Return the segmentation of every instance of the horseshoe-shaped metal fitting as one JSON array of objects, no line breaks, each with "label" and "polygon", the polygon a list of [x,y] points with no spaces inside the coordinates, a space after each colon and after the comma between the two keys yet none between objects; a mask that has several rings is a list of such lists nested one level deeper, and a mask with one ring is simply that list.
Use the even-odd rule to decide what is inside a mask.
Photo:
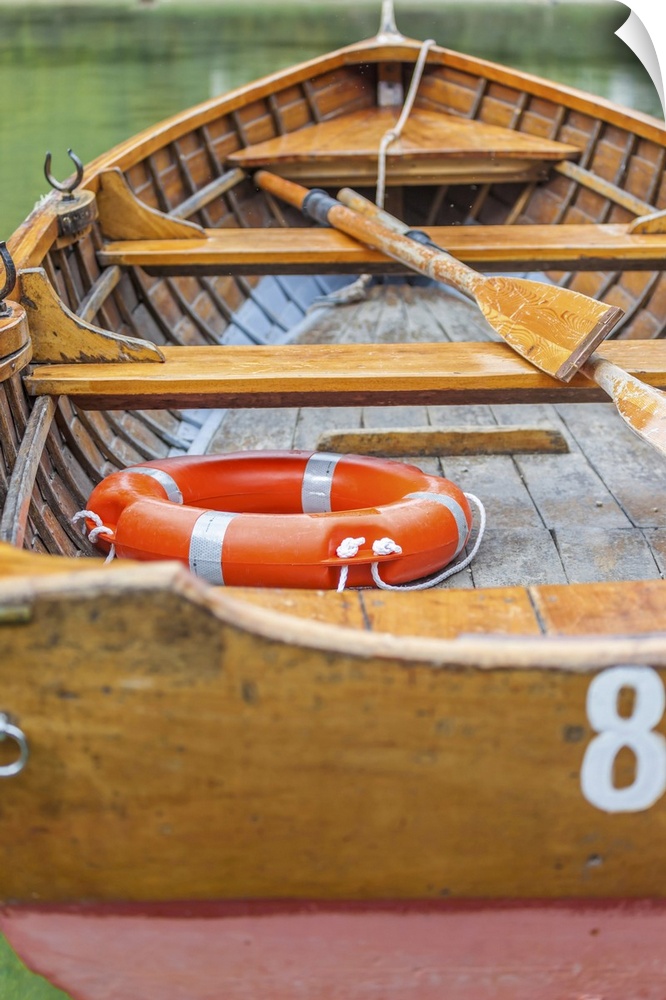
[{"label": "horseshoe-shaped metal fitting", "polygon": [[6,765],[0,766],[0,778],[5,777],[10,777],[19,774],[24,768],[27,762],[29,754],[27,740],[22,730],[18,727],[10,723],[8,716],[4,713],[0,713],[0,741],[10,738],[14,740],[18,746],[19,750],[19,757],[11,763]]},{"label": "horseshoe-shaped metal fitting", "polygon": [[0,317],[5,317],[11,314],[11,310],[4,300],[13,290],[16,282],[17,272],[12,258],[5,241],[0,241],[0,257],[4,266],[5,272],[5,281],[0,293]]},{"label": "horseshoe-shaped metal fitting", "polygon": [[47,150],[44,167],[44,173],[47,180],[51,187],[63,193],[66,198],[72,198],[75,188],[80,184],[83,177],[84,168],[82,162],[70,148],[66,151],[76,167],[76,173],[74,179],[64,184],[57,181],[51,173],[51,152]]}]

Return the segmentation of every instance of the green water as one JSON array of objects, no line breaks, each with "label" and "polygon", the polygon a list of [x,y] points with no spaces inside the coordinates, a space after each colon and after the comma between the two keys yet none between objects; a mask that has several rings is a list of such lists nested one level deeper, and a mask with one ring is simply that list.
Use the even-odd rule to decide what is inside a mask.
[{"label": "green water", "polygon": [[[0,238],[7,238],[47,188],[42,171],[46,149],[53,150],[53,175],[64,179],[72,168],[65,151],[70,147],[86,162],[139,130],[177,111],[279,68],[376,33],[381,2],[334,0],[296,4],[188,2],[143,6],[127,3],[91,3],[84,6],[13,4],[0,6],[0,92],[5,100],[0,127]],[[661,115],[658,97],[644,68],[614,33],[629,14],[621,3],[469,3],[396,0],[396,20],[402,32],[416,38],[434,37],[439,43],[563,81],[653,114]]]}]

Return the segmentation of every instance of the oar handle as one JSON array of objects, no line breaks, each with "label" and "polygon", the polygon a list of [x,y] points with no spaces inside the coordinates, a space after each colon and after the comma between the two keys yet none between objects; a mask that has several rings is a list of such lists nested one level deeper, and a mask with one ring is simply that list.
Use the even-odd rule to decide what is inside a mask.
[{"label": "oar handle", "polygon": [[374,219],[387,228],[403,235],[407,234],[410,228],[406,223],[385,211],[371,201],[352,189],[345,186],[337,192],[337,199],[344,205],[366,217]]},{"label": "oar handle", "polygon": [[310,217],[324,224],[328,223],[356,239],[381,251],[390,257],[435,280],[449,283],[474,299],[476,286],[485,281],[484,277],[443,250],[433,249],[387,228],[347,207],[323,191],[309,189],[264,170],[259,170],[253,177],[260,188],[297,207]]}]

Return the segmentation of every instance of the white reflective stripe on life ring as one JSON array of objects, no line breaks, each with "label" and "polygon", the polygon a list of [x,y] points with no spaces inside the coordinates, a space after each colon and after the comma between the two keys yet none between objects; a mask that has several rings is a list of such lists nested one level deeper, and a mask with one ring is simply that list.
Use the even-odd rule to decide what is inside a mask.
[{"label": "white reflective stripe on life ring", "polygon": [[466,542],[469,532],[469,527],[466,515],[460,504],[453,498],[447,495],[433,492],[414,492],[406,495],[405,499],[421,499],[430,500],[438,503],[447,508],[453,515],[457,526],[458,536],[458,542],[454,555],[450,558],[454,559],[462,550]]},{"label": "white reflective stripe on life ring", "polygon": [[342,456],[338,454],[328,453],[315,453],[309,458],[304,471],[301,492],[302,509],[304,513],[331,513],[331,491],[333,477],[336,465]]},{"label": "white reflective stripe on life ring", "polygon": [[190,540],[189,553],[189,567],[194,574],[212,584],[219,585],[224,585],[224,581],[222,565],[222,552],[225,535],[230,522],[238,515],[234,513],[211,511],[204,511],[194,524]]},{"label": "white reflective stripe on life ring", "polygon": [[147,467],[131,467],[127,471],[134,473],[140,473],[152,477],[164,488],[169,500],[179,504],[183,504],[183,494],[173,478],[167,473],[160,469]]}]

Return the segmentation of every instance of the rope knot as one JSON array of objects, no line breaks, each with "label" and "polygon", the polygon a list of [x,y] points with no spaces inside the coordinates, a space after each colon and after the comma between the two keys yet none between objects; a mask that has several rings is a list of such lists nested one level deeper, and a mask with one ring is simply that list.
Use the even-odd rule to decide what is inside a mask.
[{"label": "rope knot", "polygon": [[373,554],[379,556],[394,554],[401,554],[402,550],[401,546],[397,544],[394,540],[388,537],[384,537],[373,542],[372,547]]},{"label": "rope knot", "polygon": [[361,545],[365,543],[365,538],[363,537],[355,538],[349,537],[344,539],[336,549],[336,554],[338,558],[345,559],[352,558],[357,555]]}]

